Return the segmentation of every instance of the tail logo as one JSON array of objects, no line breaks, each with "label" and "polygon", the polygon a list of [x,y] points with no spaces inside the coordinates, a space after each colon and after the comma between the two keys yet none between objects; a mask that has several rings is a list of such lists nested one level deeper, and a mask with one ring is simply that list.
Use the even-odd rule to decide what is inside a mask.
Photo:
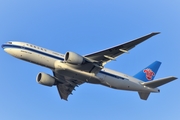
[{"label": "tail logo", "polygon": [[152,77],[156,75],[155,74],[151,69],[147,68],[142,71],[146,74],[147,81],[148,80],[152,80]]}]

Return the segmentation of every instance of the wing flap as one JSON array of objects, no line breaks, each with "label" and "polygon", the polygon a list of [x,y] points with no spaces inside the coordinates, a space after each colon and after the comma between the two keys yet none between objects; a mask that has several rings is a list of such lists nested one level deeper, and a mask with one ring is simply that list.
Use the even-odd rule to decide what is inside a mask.
[{"label": "wing flap", "polygon": [[178,78],[171,76],[173,77],[169,77],[156,80],[148,82],[141,83],[144,85],[148,87],[155,88],[163,85],[177,79]]}]

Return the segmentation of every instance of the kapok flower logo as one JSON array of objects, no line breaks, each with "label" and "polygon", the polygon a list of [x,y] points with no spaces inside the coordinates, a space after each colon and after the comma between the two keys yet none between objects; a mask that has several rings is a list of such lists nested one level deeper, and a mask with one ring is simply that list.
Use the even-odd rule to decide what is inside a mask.
[{"label": "kapok flower logo", "polygon": [[152,80],[152,77],[156,75],[155,74],[151,69],[147,68],[148,69],[144,69],[143,71],[146,75],[147,80]]}]

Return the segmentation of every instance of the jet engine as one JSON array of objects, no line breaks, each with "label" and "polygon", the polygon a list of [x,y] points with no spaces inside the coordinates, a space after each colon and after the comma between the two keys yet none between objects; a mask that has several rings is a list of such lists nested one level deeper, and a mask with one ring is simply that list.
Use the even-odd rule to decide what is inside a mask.
[{"label": "jet engine", "polygon": [[46,74],[41,72],[41,73],[38,74],[36,78],[36,81],[40,84],[51,87],[52,86],[55,84],[55,80],[54,77],[50,76],[52,75]]},{"label": "jet engine", "polygon": [[80,65],[86,62],[85,58],[80,55],[73,52],[67,52],[65,55],[65,60],[64,58],[65,62],[66,62],[71,64]]}]

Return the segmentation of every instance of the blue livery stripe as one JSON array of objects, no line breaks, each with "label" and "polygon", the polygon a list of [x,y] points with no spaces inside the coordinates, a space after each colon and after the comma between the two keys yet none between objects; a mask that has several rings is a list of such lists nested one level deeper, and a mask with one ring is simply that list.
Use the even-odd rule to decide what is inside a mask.
[{"label": "blue livery stripe", "polygon": [[115,75],[104,71],[102,71],[98,72],[112,77],[119,79],[122,79],[124,80],[127,79],[120,76]]}]

